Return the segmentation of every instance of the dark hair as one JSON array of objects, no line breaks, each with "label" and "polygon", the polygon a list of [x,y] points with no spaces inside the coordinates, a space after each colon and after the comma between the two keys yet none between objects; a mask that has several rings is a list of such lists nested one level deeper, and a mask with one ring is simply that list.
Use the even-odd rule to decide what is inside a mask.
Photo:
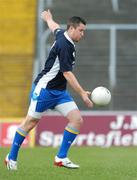
[{"label": "dark hair", "polygon": [[68,21],[67,26],[67,30],[71,27],[69,26],[73,26],[75,29],[78,25],[79,26],[80,23],[84,24],[85,25],[86,25],[86,21],[80,17],[76,16],[71,17]]}]

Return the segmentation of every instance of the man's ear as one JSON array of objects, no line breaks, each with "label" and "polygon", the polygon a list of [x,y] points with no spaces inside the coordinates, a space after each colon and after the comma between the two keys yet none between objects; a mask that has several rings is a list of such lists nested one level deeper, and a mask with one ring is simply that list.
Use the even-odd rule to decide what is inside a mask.
[{"label": "man's ear", "polygon": [[69,29],[72,30],[75,28],[72,26],[71,25]]}]

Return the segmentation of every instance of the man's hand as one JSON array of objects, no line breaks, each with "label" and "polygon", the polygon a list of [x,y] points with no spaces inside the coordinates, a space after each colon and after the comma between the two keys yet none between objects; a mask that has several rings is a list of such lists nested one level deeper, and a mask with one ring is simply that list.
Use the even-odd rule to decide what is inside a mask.
[{"label": "man's hand", "polygon": [[87,106],[87,107],[92,108],[93,107],[93,103],[90,99],[89,97],[91,94],[92,93],[88,91],[84,91],[81,95],[81,96],[83,100]]},{"label": "man's hand", "polygon": [[59,24],[56,23],[53,19],[52,14],[49,9],[47,11],[43,11],[41,14],[41,18],[45,21],[46,21],[49,28],[53,33],[56,29],[60,28]]},{"label": "man's hand", "polygon": [[52,15],[49,9],[47,11],[43,11],[41,14],[41,18],[45,21],[47,22],[51,20],[52,20]]}]

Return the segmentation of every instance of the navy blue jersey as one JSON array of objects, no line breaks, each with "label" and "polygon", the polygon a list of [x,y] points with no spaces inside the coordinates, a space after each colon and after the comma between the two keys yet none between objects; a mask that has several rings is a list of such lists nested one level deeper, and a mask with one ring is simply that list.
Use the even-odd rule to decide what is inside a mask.
[{"label": "navy blue jersey", "polygon": [[56,38],[56,39],[50,50],[49,55],[45,63],[44,69],[42,71],[37,77],[34,82],[34,84],[39,86],[42,88],[52,89],[61,90],[65,90],[66,88],[66,84],[67,82],[64,76],[63,77],[63,72],[72,71],[73,67],[75,63],[75,46],[73,42],[68,35],[67,32],[61,29],[56,29],[54,33]]}]

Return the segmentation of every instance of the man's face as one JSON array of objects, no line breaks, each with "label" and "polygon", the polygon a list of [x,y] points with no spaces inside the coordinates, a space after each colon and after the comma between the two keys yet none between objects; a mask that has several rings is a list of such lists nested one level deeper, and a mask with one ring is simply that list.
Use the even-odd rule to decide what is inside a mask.
[{"label": "man's face", "polygon": [[76,42],[80,41],[80,39],[84,36],[84,32],[86,28],[86,26],[84,24],[80,23],[79,26],[75,27],[77,28],[71,27],[72,34],[71,32],[72,37],[71,35],[71,37],[74,42]]}]

